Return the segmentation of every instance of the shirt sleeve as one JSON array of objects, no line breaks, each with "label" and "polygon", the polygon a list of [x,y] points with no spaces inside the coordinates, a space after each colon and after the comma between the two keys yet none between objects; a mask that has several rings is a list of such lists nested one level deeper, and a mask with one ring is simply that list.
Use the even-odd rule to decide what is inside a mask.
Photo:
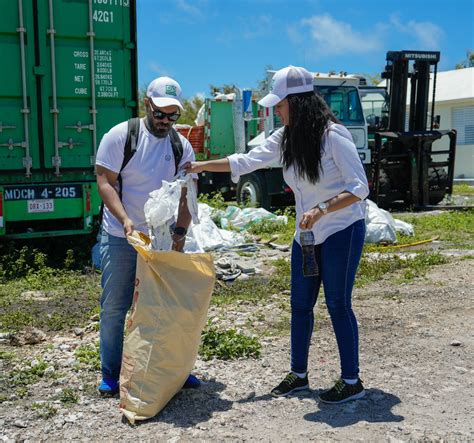
[{"label": "shirt sleeve", "polygon": [[243,154],[233,154],[226,158],[228,158],[231,170],[231,179],[236,184],[239,180],[240,176],[268,166],[280,160],[280,147],[283,134],[284,128],[280,128],[280,129],[267,138],[263,144],[254,148],[247,153]]},{"label": "shirt sleeve", "polygon": [[342,135],[338,130],[330,129],[327,134],[327,138],[332,154],[335,163],[342,175],[345,185],[345,190],[351,193],[363,201],[369,194],[369,189],[366,174],[354,143],[349,139],[350,135],[349,130],[342,128],[347,132],[347,136]]},{"label": "shirt sleeve", "polygon": [[[182,143],[183,149],[183,154],[178,166],[178,171],[180,171],[181,170],[183,165],[187,162],[191,162],[195,161],[195,154],[192,146],[188,140],[183,136],[179,134],[180,139]],[[198,179],[198,174],[192,174],[193,179]]]},{"label": "shirt sleeve", "polygon": [[124,149],[126,141],[128,126],[128,122],[123,122],[110,129],[110,131],[105,134],[100,142],[96,157],[96,164],[116,173],[120,173],[120,169],[122,165],[124,157]]}]

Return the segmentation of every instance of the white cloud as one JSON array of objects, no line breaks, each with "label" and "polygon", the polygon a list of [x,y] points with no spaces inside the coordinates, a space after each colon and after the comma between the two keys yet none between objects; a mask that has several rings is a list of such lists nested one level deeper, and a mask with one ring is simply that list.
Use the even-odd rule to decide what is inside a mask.
[{"label": "white cloud", "polygon": [[200,19],[204,18],[204,15],[201,9],[190,2],[185,0],[177,0],[176,3],[177,8],[188,15],[194,18],[198,18]]},{"label": "white cloud", "polygon": [[[328,54],[335,55],[349,52],[357,54],[369,53],[381,49],[380,38],[375,34],[381,31],[377,27],[369,32],[364,33],[354,30],[351,24],[342,21],[338,21],[328,14],[309,17],[311,18],[301,20],[301,26],[310,28],[310,36],[312,40],[316,45],[316,49],[319,54]],[[293,28],[293,38],[296,30]]]},{"label": "white cloud", "polygon": [[155,62],[154,61],[150,61],[148,64],[148,67],[151,72],[160,76],[170,76],[171,78],[171,75],[168,69],[159,65]]},{"label": "white cloud", "polygon": [[411,20],[406,23],[402,23],[399,15],[395,14],[390,17],[390,23],[397,31],[414,37],[413,45],[422,49],[428,50],[433,49],[439,49],[440,45],[440,41],[444,36],[444,31],[438,26],[430,22],[418,22]]}]

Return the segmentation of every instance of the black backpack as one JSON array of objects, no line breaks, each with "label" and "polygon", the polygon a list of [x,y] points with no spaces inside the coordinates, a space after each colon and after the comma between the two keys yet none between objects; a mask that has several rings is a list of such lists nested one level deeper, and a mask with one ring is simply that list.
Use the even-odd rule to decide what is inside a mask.
[{"label": "black backpack", "polygon": [[[122,181],[121,172],[126,166],[136,152],[136,146],[140,129],[140,118],[136,117],[128,120],[128,125],[127,138],[124,147],[124,158],[117,179],[119,183],[119,195],[121,201],[122,199]],[[175,164],[175,176],[178,171],[178,167],[183,155],[183,146],[178,133],[174,128],[171,128],[170,135],[170,139],[174,156]],[[99,221],[101,224],[103,213],[103,208],[104,204],[102,201],[99,216]]]}]

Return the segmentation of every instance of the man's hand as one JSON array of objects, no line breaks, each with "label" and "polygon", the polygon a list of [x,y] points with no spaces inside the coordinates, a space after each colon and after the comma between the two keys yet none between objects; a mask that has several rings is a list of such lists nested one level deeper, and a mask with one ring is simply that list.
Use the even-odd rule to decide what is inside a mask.
[{"label": "man's hand", "polygon": [[323,216],[322,211],[318,208],[314,208],[304,213],[299,224],[300,229],[307,230],[312,229],[315,223]]},{"label": "man's hand", "polygon": [[127,217],[123,222],[124,232],[126,236],[131,235],[134,229],[134,225],[132,220]]},{"label": "man's hand", "polygon": [[186,238],[186,234],[183,235],[173,234],[171,238],[173,242],[172,246],[172,250],[178,252],[182,252],[183,250]]}]

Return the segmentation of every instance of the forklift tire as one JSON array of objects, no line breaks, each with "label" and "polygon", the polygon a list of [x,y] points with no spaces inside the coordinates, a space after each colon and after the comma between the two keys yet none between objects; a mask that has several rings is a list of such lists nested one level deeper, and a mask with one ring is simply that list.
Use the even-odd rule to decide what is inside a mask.
[{"label": "forklift tire", "polygon": [[241,177],[237,186],[236,194],[238,203],[248,205],[252,207],[262,207],[265,209],[269,210],[270,208],[271,199],[267,192],[265,181],[262,173],[258,172],[253,172],[255,173],[248,174]]},{"label": "forklift tire", "polygon": [[448,174],[444,168],[432,168],[429,172],[429,205],[435,205],[442,201],[446,194],[446,189],[448,186]]}]

